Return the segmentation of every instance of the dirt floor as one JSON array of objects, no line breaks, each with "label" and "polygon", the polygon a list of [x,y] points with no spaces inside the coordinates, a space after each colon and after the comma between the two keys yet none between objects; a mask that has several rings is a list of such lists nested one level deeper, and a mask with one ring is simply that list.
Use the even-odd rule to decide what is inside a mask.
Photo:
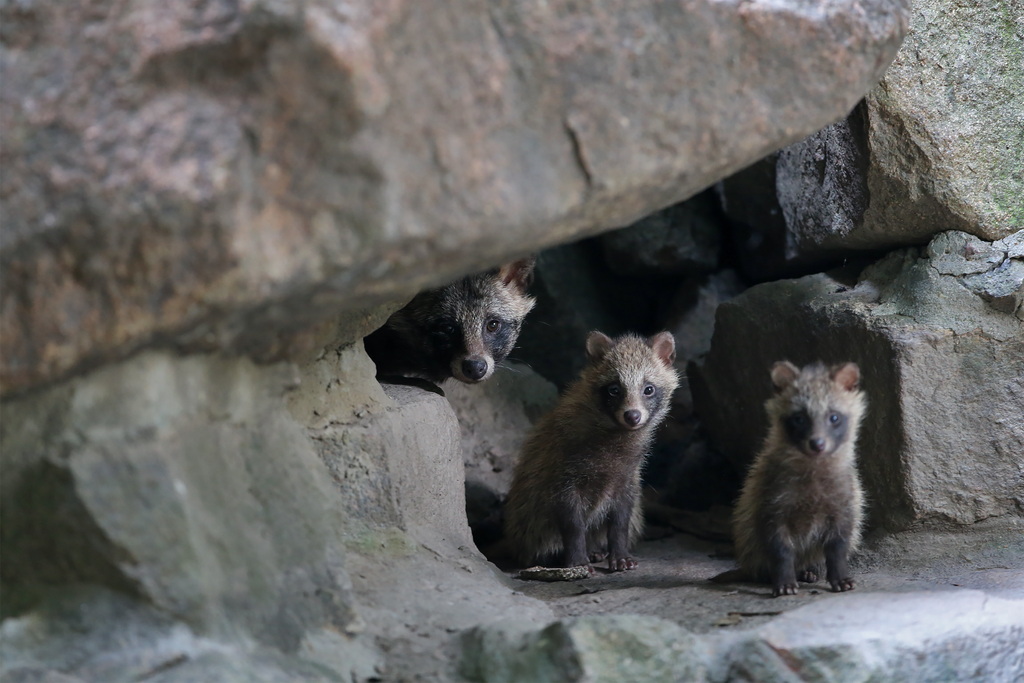
[{"label": "dirt floor", "polygon": [[[634,554],[641,566],[634,570],[615,574],[599,568],[589,580],[552,583],[515,580],[516,588],[525,595],[546,601],[558,617],[598,614],[632,613],[659,616],[674,621],[698,634],[724,628],[737,629],[756,627],[782,613],[820,600],[842,601],[848,593],[832,593],[824,581],[802,587],[798,595],[772,598],[769,586],[743,583],[717,584],[707,579],[735,567],[730,544],[700,540],[684,533],[673,533],[663,538],[641,542]],[[899,561],[883,550],[870,552],[852,563],[857,593],[874,592],[949,591],[976,589],[1006,597],[1024,598],[1024,557],[1020,542],[1000,538],[983,547],[950,554],[938,561]],[[936,595],[936,612],[941,613],[941,596]]]}]

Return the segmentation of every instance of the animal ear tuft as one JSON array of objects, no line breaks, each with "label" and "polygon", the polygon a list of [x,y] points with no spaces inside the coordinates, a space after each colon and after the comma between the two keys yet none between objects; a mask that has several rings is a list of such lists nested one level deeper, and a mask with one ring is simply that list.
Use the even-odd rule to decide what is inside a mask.
[{"label": "animal ear tuft", "polygon": [[849,362],[842,365],[834,367],[831,372],[831,377],[834,382],[846,391],[854,391],[859,388],[860,378],[860,373],[859,366],[855,363]]},{"label": "animal ear tuft", "polygon": [[799,369],[792,363],[788,361],[779,361],[774,363],[771,369],[771,379],[776,391],[780,392],[792,384],[799,375]]},{"label": "animal ear tuft", "polygon": [[614,344],[612,339],[600,331],[591,331],[587,337],[586,344],[587,357],[590,362],[597,362],[602,358]]},{"label": "animal ear tuft", "polygon": [[499,267],[499,277],[504,285],[512,284],[524,293],[532,282],[534,269],[536,261],[536,256],[530,256],[503,265]]},{"label": "animal ear tuft", "polygon": [[660,360],[667,366],[671,366],[675,362],[676,354],[675,339],[671,333],[667,331],[663,331],[649,338],[648,343]]}]

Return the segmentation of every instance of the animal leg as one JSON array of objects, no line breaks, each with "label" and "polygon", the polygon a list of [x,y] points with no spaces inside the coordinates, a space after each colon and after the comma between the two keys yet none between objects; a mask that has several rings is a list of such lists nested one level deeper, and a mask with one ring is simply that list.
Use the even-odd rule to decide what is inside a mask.
[{"label": "animal leg", "polygon": [[772,594],[774,598],[782,595],[796,595],[798,586],[794,563],[794,552],[792,546],[783,539],[777,532],[771,536],[768,545],[768,553],[770,560],[770,570],[773,589]]},{"label": "animal leg", "polygon": [[608,523],[608,552],[609,570],[614,571],[622,571],[634,569],[638,566],[638,562],[629,555],[629,540],[630,522],[633,510],[634,501],[631,496],[624,496],[621,500],[616,501],[609,512]]},{"label": "animal leg", "polygon": [[855,586],[855,582],[850,576],[847,560],[849,549],[849,543],[845,536],[838,535],[826,542],[824,549],[826,564],[826,578],[833,592],[840,592],[852,590]]},{"label": "animal leg", "polygon": [[579,507],[569,504],[563,504],[557,509],[558,525],[562,539],[564,551],[562,564],[566,567],[583,566],[590,568],[586,543],[586,534],[582,512]]}]

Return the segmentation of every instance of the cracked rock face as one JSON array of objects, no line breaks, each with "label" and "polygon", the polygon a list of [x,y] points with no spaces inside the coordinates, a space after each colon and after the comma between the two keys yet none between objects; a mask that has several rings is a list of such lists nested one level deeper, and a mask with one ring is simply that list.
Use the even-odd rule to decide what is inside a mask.
[{"label": "cracked rock face", "polygon": [[[729,215],[752,235],[747,246],[757,260],[775,263],[768,270],[777,276],[789,266],[828,263],[843,249],[876,249],[922,243],[941,230],[962,230],[992,242],[1024,228],[1024,110],[1020,93],[1024,91],[1024,69],[1020,50],[1024,36],[1024,15],[1018,2],[991,3],[984,0],[915,0],[909,33],[886,75],[846,119],[833,124],[757,165],[765,167],[728,179],[722,184]],[[752,267],[766,269],[762,262]]]},{"label": "cracked rock face", "polygon": [[711,350],[703,361],[689,367],[695,407],[715,444],[742,472],[760,446],[767,428],[762,405],[771,391],[768,369],[775,360],[788,359],[796,363],[854,361],[861,365],[868,406],[858,449],[859,465],[869,502],[869,518],[875,527],[899,531],[920,524],[964,526],[994,516],[1019,515],[1024,506],[1024,477],[1019,464],[1024,448],[1024,318],[1020,299],[1024,294],[1018,233],[992,244],[961,232],[940,233],[927,248],[895,251],[862,272],[854,286],[823,274],[759,285],[719,307]]},{"label": "cracked rock face", "polygon": [[792,143],[845,113],[883,74],[906,28],[907,0],[749,2],[745,0],[540,2],[409,0],[345,3],[322,0],[84,3],[41,0],[0,7],[4,85],[0,106],[3,147],[0,331],[3,392],[9,395],[157,344],[204,350],[232,349],[265,360],[291,356],[294,332],[338,312],[362,310],[518,254],[630,222],[692,194],[780,146]]}]

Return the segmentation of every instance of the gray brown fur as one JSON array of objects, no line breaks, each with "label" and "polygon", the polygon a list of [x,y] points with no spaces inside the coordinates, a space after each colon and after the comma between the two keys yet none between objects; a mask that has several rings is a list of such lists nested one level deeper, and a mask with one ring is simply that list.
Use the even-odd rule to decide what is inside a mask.
[{"label": "gray brown fur", "polygon": [[797,593],[797,581],[816,582],[824,567],[827,579],[833,591],[846,591],[855,587],[848,568],[848,557],[860,541],[864,502],[855,460],[855,443],[867,401],[859,389],[860,371],[854,362],[828,368],[820,363],[798,368],[785,360],[774,365],[770,374],[776,391],[765,405],[771,427],[763,447],[751,467],[734,513],[733,527],[737,556],[744,573],[772,585],[774,596]]},{"label": "gray brown fur", "polygon": [[517,341],[523,320],[536,301],[526,293],[534,267],[534,257],[512,262],[479,274],[468,276],[442,287],[420,293],[387,320],[384,326],[364,339],[367,352],[376,365],[378,377],[394,375],[421,378],[436,382],[452,378],[467,383],[483,382],[492,375],[497,364],[508,356]]},{"label": "gray brown fur", "polygon": [[515,471],[505,510],[505,532],[522,567],[539,563],[567,567],[589,565],[590,557],[607,551],[609,568],[616,572],[638,566],[629,551],[643,530],[643,517],[640,503],[641,469],[656,429],[667,414],[679,378],[673,366],[675,347],[673,335],[665,331],[647,339],[631,334],[613,339],[594,331],[587,338],[587,364],[576,381],[565,392],[554,409],[540,421],[526,441]]}]

